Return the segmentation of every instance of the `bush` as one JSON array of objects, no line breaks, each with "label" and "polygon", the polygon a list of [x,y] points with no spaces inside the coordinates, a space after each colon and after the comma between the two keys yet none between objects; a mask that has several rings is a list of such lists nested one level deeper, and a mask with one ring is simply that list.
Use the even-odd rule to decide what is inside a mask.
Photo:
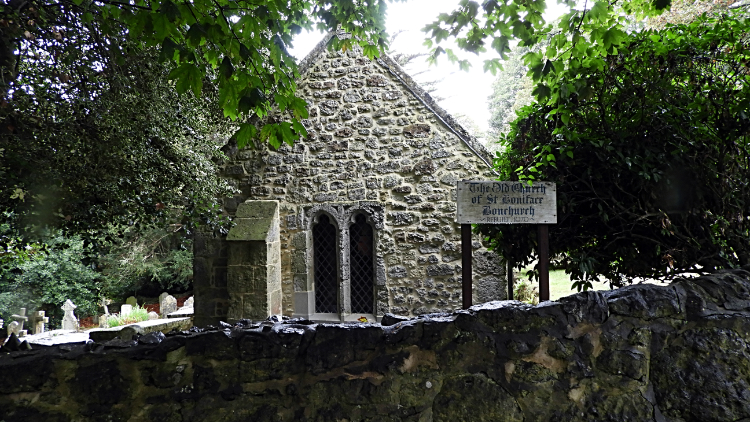
[{"label": "bush", "polygon": [[96,314],[99,294],[97,286],[101,276],[89,265],[85,265],[82,260],[86,253],[83,240],[77,236],[66,237],[59,233],[47,237],[43,244],[27,244],[22,249],[33,250],[37,248],[33,255],[26,257],[17,256],[7,260],[3,265],[0,279],[0,316],[8,322],[11,315],[18,312],[21,307],[27,308],[27,315],[36,310],[44,310],[50,318],[50,327],[59,327],[64,313],[60,307],[68,298],[77,306],[76,313],[78,317]]},{"label": "bush", "polygon": [[[750,79],[747,65],[750,61],[750,21],[738,15],[699,19],[688,25],[671,26],[661,31],[645,31],[635,34],[604,60],[584,60],[573,64],[560,83],[563,87],[552,105],[535,104],[524,109],[504,141],[508,150],[496,162],[504,180],[543,180],[557,183],[558,223],[550,227],[550,256],[561,256],[560,264],[580,289],[603,277],[619,286],[638,277],[660,279],[750,264]],[[535,232],[524,226],[480,225],[480,229],[500,253],[522,267],[532,261],[536,244]]]},{"label": "bush", "polygon": [[539,294],[536,288],[532,284],[529,280],[518,277],[516,280],[514,287],[514,294],[513,299],[533,305],[539,304]]},{"label": "bush", "polygon": [[100,257],[98,261],[103,277],[102,289],[108,297],[122,297],[137,293],[156,294],[165,290],[176,291],[189,291],[193,275],[192,261],[193,257],[191,241],[183,237],[183,233],[161,227],[151,227],[138,230],[134,227],[118,228],[111,227],[109,231],[113,234],[109,239],[114,239],[106,254]]}]

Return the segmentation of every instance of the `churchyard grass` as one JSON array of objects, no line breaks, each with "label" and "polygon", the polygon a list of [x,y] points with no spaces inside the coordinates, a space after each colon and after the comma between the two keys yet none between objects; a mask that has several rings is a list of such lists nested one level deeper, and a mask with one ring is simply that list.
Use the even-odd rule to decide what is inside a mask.
[{"label": "churchyard grass", "polygon": [[[572,283],[569,277],[564,270],[551,270],[549,279],[550,287],[550,300],[556,300],[560,298],[574,294],[578,292],[576,288],[572,287]],[[609,290],[609,285],[605,282],[594,282],[591,290]],[[528,280],[524,274],[525,271],[520,274],[516,272],[517,280]],[[539,289],[537,280],[531,283],[531,285],[538,293]]]},{"label": "churchyard grass", "polygon": [[107,322],[109,328],[111,328],[134,323],[148,320],[148,310],[136,305],[129,314],[125,316],[121,316],[120,314],[114,314],[108,317]]}]

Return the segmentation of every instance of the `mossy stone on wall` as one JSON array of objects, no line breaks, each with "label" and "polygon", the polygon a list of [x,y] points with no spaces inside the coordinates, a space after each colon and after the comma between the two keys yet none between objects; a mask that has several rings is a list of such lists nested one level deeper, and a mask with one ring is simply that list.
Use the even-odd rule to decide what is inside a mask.
[{"label": "mossy stone on wall", "polygon": [[[304,320],[250,322],[172,333],[159,343],[135,340],[60,346],[0,354],[0,420],[171,422],[308,421],[576,421],[733,422],[750,419],[750,270],[736,270],[664,286],[636,286],[616,292],[585,292],[534,307],[511,301],[496,302],[449,314],[429,314],[413,319],[388,314],[381,324],[317,324]],[[675,296],[703,304],[700,311],[681,298],[675,308]]]}]

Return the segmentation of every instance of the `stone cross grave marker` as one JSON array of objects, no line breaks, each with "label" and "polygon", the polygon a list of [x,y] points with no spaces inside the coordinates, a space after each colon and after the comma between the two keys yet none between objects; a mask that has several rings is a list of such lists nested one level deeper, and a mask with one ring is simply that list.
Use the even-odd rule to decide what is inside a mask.
[{"label": "stone cross grave marker", "polygon": [[78,330],[78,320],[74,314],[74,310],[78,307],[68,298],[61,308],[64,312],[62,323],[62,330]]},{"label": "stone cross grave marker", "polygon": [[16,314],[12,315],[12,319],[13,317],[19,324],[18,330],[16,333],[18,337],[22,337],[26,335],[27,331],[23,329],[23,326],[26,321],[28,321],[28,317],[26,315],[26,308],[20,308],[20,312],[16,316]]},{"label": "stone cross grave marker", "polygon": [[107,315],[109,315],[108,305],[111,304],[111,300],[106,298],[102,298],[102,301],[100,302],[100,306],[102,306],[104,310],[104,314]]},{"label": "stone cross grave marker", "polygon": [[171,295],[167,295],[160,303],[160,312],[162,318],[167,318],[168,314],[177,311],[177,302],[175,298]]},{"label": "stone cross grave marker", "polygon": [[36,311],[31,318],[30,324],[33,324],[33,334],[39,334],[44,333],[45,329],[45,324],[49,324],[49,317],[45,317],[45,311]]}]

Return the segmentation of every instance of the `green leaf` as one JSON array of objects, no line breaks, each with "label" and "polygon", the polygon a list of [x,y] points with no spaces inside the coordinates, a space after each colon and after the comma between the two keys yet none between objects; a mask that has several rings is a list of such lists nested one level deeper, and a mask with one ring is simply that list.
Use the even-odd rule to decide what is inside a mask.
[{"label": "green leaf", "polygon": [[295,119],[292,123],[292,126],[293,130],[297,133],[298,137],[305,138],[309,135],[306,129],[302,123]]},{"label": "green leaf", "polygon": [[587,15],[590,19],[595,20],[602,20],[608,15],[609,11],[609,6],[608,2],[604,1],[599,1],[594,4],[594,6],[588,11]]},{"label": "green leaf", "polygon": [[170,37],[164,39],[161,50],[161,60],[173,60],[176,52],[179,47]]},{"label": "green leaf", "polygon": [[609,51],[612,46],[621,44],[626,35],[624,32],[619,29],[615,28],[610,28],[605,31],[602,37],[604,47]]},{"label": "green leaf", "polygon": [[543,84],[538,84],[534,89],[531,94],[536,97],[538,101],[542,102],[550,96],[551,91],[549,87]]},{"label": "green leaf", "polygon": [[226,80],[230,79],[234,72],[234,67],[232,64],[231,59],[227,56],[225,56],[219,68],[219,73],[222,78]]},{"label": "green leaf", "polygon": [[206,33],[203,27],[200,23],[195,23],[191,25],[185,36],[188,45],[192,47],[196,47],[205,44],[205,37]]},{"label": "green leaf", "polygon": [[161,14],[164,14],[170,21],[174,21],[178,20],[181,16],[180,10],[178,9],[176,5],[169,0],[164,0],[161,4],[161,6],[159,10]]},{"label": "green leaf", "polygon": [[295,142],[298,138],[298,134],[296,136],[292,130],[292,125],[287,122],[282,122],[278,124],[278,125],[282,140],[289,145],[293,146]]},{"label": "green leaf", "polygon": [[193,63],[183,63],[171,71],[167,78],[170,80],[176,80],[176,85],[175,87],[178,93],[183,94],[192,89],[192,90],[196,97],[200,97],[203,81],[202,82],[203,74]]},{"label": "green leaf", "polygon": [[257,135],[257,128],[253,125],[249,123],[244,123],[240,125],[240,127],[234,134],[232,137],[237,143],[238,148],[241,149],[250,144]]},{"label": "green leaf", "polygon": [[368,44],[364,46],[363,50],[363,54],[371,60],[380,55],[380,52],[377,46]]},{"label": "green leaf", "polygon": [[278,131],[278,124],[266,124],[261,130],[261,140],[269,143],[274,149],[277,149],[281,146],[282,140],[279,136]]},{"label": "green leaf", "polygon": [[152,13],[151,21],[153,26],[154,34],[154,38],[157,42],[161,42],[168,36],[176,29],[173,23],[169,20],[167,16],[161,13]]},{"label": "green leaf", "polygon": [[262,105],[268,101],[265,96],[261,90],[257,88],[251,88],[239,101],[238,107],[241,113],[247,113],[252,110],[254,110]]}]

